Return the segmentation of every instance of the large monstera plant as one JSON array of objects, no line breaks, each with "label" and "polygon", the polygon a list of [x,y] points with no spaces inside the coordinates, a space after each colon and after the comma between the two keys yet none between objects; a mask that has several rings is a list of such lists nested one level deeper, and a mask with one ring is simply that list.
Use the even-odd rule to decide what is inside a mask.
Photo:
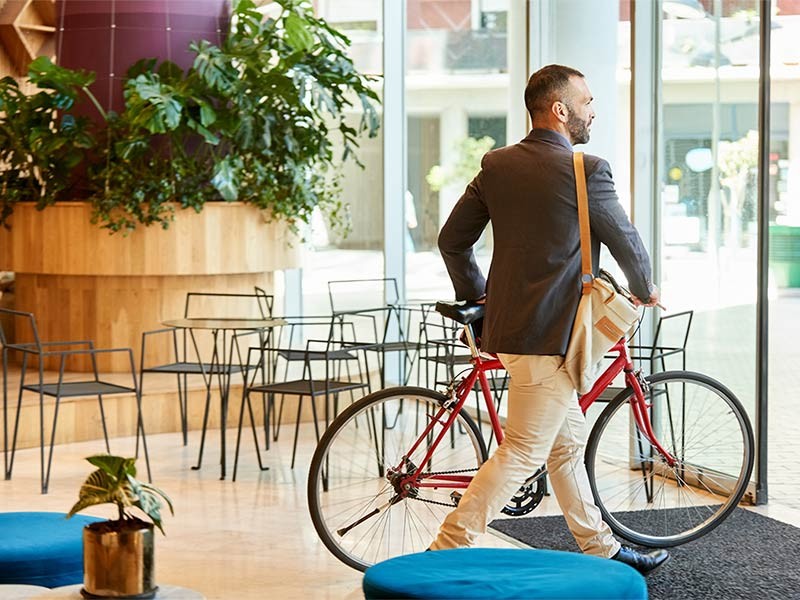
[{"label": "large monstera plant", "polygon": [[[265,210],[273,218],[285,220],[296,230],[319,207],[335,226],[346,227],[346,207],[342,204],[338,176],[342,162],[355,159],[361,135],[375,136],[380,124],[372,78],[358,73],[347,53],[348,39],[315,15],[309,0],[276,0],[281,9],[274,18],[265,18],[252,0],[235,0],[233,5],[229,32],[220,46],[201,39],[189,46],[195,57],[192,67],[185,72],[172,62],[142,59],[130,68],[124,91],[125,107],[119,114],[102,111],[88,89],[94,75],[62,68],[41,57],[32,64],[28,78],[41,90],[32,100],[20,99],[19,87],[10,79],[0,81],[0,142],[4,142],[4,125],[17,117],[14,150],[0,149],[1,223],[10,215],[15,201],[34,200],[42,207],[61,199],[73,199],[77,188],[94,204],[94,220],[113,231],[129,231],[139,224],[168,226],[176,206],[200,211],[206,201],[245,201]],[[71,108],[78,99],[94,102],[103,118],[95,125],[70,116]],[[23,112],[11,103],[38,103]],[[25,122],[35,121],[36,129],[25,128]],[[10,188],[22,190],[10,196],[5,192]]]},{"label": "large monstera plant", "polygon": [[68,513],[67,518],[91,506],[106,504],[115,504],[118,510],[118,519],[111,522],[120,524],[138,518],[131,510],[137,508],[144,513],[163,534],[161,511],[165,502],[174,515],[171,500],[163,491],[152,485],[136,480],[135,459],[108,455],[96,455],[85,459],[97,468],[88,477],[81,487],[78,500]]}]

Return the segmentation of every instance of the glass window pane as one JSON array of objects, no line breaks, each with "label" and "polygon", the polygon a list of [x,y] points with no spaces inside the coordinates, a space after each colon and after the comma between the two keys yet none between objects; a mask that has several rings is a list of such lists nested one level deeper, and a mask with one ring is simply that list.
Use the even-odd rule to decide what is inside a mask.
[{"label": "glass window pane", "polygon": [[[453,298],[453,290],[436,246],[438,232],[469,181],[478,172],[482,155],[491,148],[517,141],[521,135],[516,131],[511,139],[507,131],[509,110],[524,111],[523,99],[509,98],[508,52],[516,52],[522,57],[526,51],[520,39],[519,47],[509,48],[509,0],[407,0],[406,96],[408,141],[408,179],[406,199],[406,282],[408,299],[412,301]],[[476,247],[478,261],[487,273],[493,243],[491,230],[487,230]],[[515,17],[524,19],[524,12]]]},{"label": "glass window pane", "polygon": [[[331,309],[328,291],[328,281],[361,278],[382,278],[384,272],[383,253],[383,135],[381,129],[375,138],[360,137],[357,155],[364,168],[349,159],[337,174],[342,192],[342,201],[348,214],[349,230],[346,234],[332,227],[322,213],[316,215],[308,235],[309,240],[303,270],[303,309],[306,314],[327,314]],[[383,75],[383,30],[382,3],[375,0],[316,0],[315,5],[317,14],[350,39],[351,43],[348,54],[361,74]],[[361,118],[359,101],[355,99],[350,125],[355,127]],[[341,155],[344,150],[339,139],[334,141],[334,154]],[[382,83],[380,79],[374,83],[376,91],[382,96]]]},{"label": "glass window pane", "polygon": [[661,149],[660,247],[662,299],[671,312],[689,309],[695,310],[687,353],[687,367],[719,379],[738,396],[753,421],[755,413],[757,260],[758,57],[758,0],[738,0],[734,2],[704,2],[696,14],[680,14],[672,10],[677,3],[664,3],[663,38],[663,135]]},{"label": "glass window pane", "polygon": [[769,440],[768,457],[769,501],[800,510],[800,500],[795,492],[798,470],[794,467],[797,448],[797,438],[790,424],[796,420],[794,398],[787,390],[798,389],[797,366],[800,362],[800,346],[796,343],[800,336],[800,201],[800,47],[797,42],[800,31],[800,5],[782,1],[777,3],[777,11],[772,18],[771,41],[771,141],[769,165],[770,182],[769,191],[769,323]]}]

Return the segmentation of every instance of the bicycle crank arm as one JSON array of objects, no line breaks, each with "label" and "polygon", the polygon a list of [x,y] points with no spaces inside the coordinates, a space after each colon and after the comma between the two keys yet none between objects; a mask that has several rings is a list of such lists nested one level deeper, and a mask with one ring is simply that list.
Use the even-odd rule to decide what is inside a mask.
[{"label": "bicycle crank arm", "polygon": [[337,534],[342,537],[355,527],[386,510],[388,508],[399,501],[400,497],[398,496],[394,496],[385,504],[376,508],[368,514],[360,518],[351,524],[342,528],[336,530]]},{"label": "bicycle crank arm", "polygon": [[525,481],[522,487],[526,487],[531,485],[535,483],[540,479],[548,474],[548,472],[545,466],[542,466],[532,475]]}]

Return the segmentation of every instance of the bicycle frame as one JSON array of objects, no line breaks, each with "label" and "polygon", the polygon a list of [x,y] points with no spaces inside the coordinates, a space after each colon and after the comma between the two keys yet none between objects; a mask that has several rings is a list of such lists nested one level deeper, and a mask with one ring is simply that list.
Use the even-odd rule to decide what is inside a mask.
[{"label": "bicycle frame", "polygon": [[[454,473],[425,473],[424,468],[430,460],[434,451],[451,427],[477,381],[480,386],[493,431],[499,444],[503,441],[503,432],[485,371],[505,369],[500,360],[494,355],[488,356],[478,351],[469,325],[465,325],[466,338],[472,353],[472,368],[467,376],[454,387],[449,388],[450,396],[437,413],[429,418],[429,422],[401,462],[393,471],[402,473],[403,464],[429,437],[434,426],[441,423],[446,412],[452,409],[442,429],[430,445],[423,459],[402,482],[400,489],[445,487],[462,490],[468,486],[473,476]],[[630,401],[631,409],[639,432],[652,444],[671,468],[677,461],[660,443],[653,431],[647,404],[642,387],[642,380],[634,368],[624,337],[609,350],[618,355],[599,377],[589,392],[579,398],[579,405],[584,414],[620,373],[624,372],[625,384],[634,391]]]}]

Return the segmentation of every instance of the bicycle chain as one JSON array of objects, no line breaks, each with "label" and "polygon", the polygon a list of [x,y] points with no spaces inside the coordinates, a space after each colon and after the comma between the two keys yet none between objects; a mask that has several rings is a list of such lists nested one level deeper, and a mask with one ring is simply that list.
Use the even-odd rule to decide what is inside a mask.
[{"label": "bicycle chain", "polygon": [[[454,506],[452,502],[448,503],[439,501],[422,498],[418,496],[407,496],[407,499],[412,499],[420,501],[426,503],[448,507],[453,508]],[[464,473],[471,472],[475,472],[477,469],[464,469],[462,470],[457,470],[438,472],[429,473],[428,476],[435,475],[444,475]]]}]

